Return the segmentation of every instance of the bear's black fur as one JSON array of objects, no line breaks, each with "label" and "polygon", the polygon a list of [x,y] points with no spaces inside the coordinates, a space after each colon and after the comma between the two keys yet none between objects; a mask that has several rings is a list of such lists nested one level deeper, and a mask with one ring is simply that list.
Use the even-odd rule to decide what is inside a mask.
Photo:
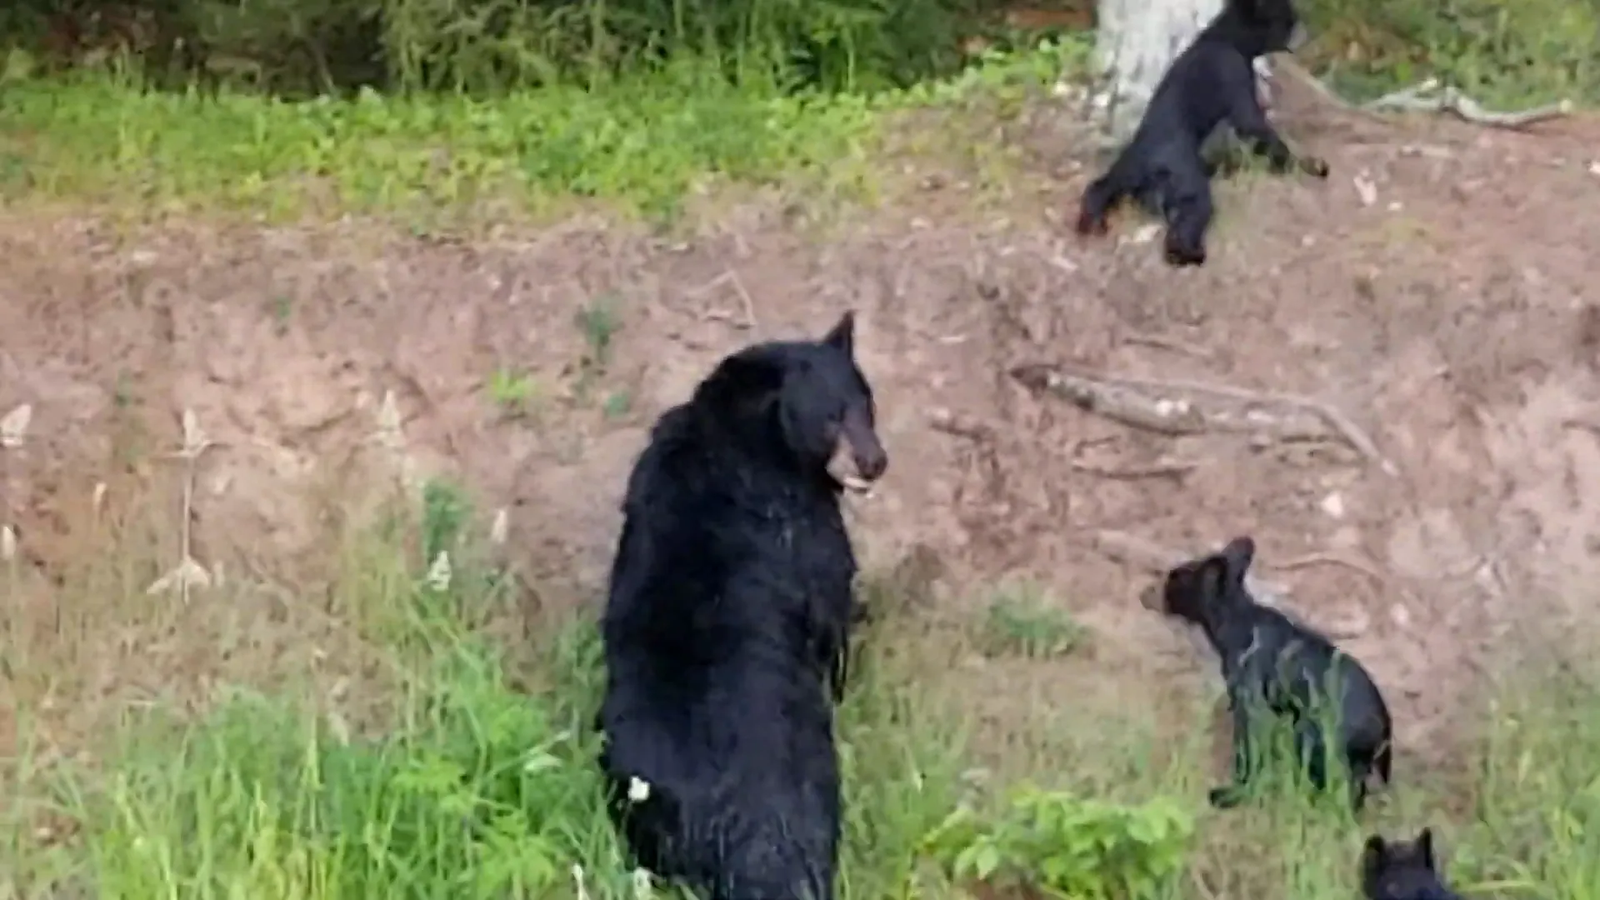
[{"label": "bear's black fur", "polygon": [[1379,835],[1371,835],[1366,841],[1361,859],[1361,877],[1364,896],[1370,900],[1460,900],[1459,896],[1445,885],[1434,855],[1431,829],[1425,826],[1414,841],[1387,841]]},{"label": "bear's black fur", "polygon": [[773,342],[752,346],[724,359],[686,402],[661,416],[628,481],[622,528],[601,627],[608,681],[597,721],[605,739],[600,761],[609,788],[610,815],[640,864],[662,877],[680,880],[713,900],[831,900],[842,813],[832,714],[846,683],[856,561],[839,506],[843,487],[859,488],[883,475],[888,459],[876,435],[873,392],[853,359],[853,316],[847,313],[822,341]]},{"label": "bear's black fur", "polygon": [[1175,266],[1202,265],[1206,259],[1205,234],[1214,212],[1209,179],[1222,168],[1203,159],[1202,146],[1223,121],[1253,152],[1267,159],[1273,172],[1284,173],[1296,168],[1323,179],[1328,175],[1327,163],[1316,157],[1297,157],[1268,121],[1257,93],[1253,59],[1271,53],[1289,50],[1300,41],[1300,25],[1290,0],[1226,0],[1224,8],[1175,60],[1156,87],[1137,130],[1106,173],[1090,183],[1082,197],[1075,230],[1081,235],[1103,234],[1109,229],[1108,214],[1125,197],[1133,198],[1150,213],[1166,221],[1165,260]]},{"label": "bear's black fur", "polygon": [[1338,649],[1327,637],[1254,600],[1243,583],[1256,551],[1254,541],[1248,536],[1234,538],[1219,553],[1182,563],[1168,573],[1163,589],[1162,610],[1201,628],[1219,656],[1232,714],[1235,763],[1233,784],[1211,790],[1211,804],[1220,808],[1234,807],[1243,799],[1260,754],[1253,752],[1252,739],[1262,714],[1286,717],[1294,724],[1295,750],[1317,790],[1327,788],[1330,714],[1337,729],[1330,746],[1337,747],[1348,765],[1353,808],[1359,812],[1365,801],[1370,773],[1376,772],[1387,785],[1392,769],[1392,721],[1384,699],[1370,675],[1358,661]]}]

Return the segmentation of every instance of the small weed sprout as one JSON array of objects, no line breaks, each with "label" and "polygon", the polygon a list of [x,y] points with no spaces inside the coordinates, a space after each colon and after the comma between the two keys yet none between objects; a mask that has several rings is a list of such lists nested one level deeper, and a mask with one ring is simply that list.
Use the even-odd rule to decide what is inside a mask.
[{"label": "small weed sprout", "polygon": [[505,368],[497,368],[490,375],[487,386],[488,393],[492,403],[508,416],[517,417],[528,414],[537,394],[537,385],[531,375]]},{"label": "small weed sprout", "polygon": [[1048,597],[1036,586],[1026,583],[1015,583],[1003,587],[989,605],[981,627],[980,650],[988,656],[1017,655],[1029,658],[1044,658],[1068,654],[1080,647],[1087,636],[1085,629],[1065,610],[1051,604]]}]

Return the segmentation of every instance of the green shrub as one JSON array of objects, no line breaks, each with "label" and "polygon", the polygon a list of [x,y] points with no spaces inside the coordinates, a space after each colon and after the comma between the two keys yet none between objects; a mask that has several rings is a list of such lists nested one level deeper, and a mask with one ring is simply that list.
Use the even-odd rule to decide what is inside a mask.
[{"label": "green shrub", "polygon": [[1187,849],[1195,828],[1193,814],[1172,798],[1161,797],[1133,806],[1082,798],[1070,792],[1046,792],[1025,786],[1015,792],[1007,807],[993,820],[985,820],[968,807],[958,809],[924,841],[924,848],[955,880],[1027,885],[1044,890],[1053,896],[1083,900],[1155,897],[1184,869]]},{"label": "green shrub", "polygon": [[384,98],[368,91],[349,101],[329,99],[292,103],[227,91],[213,96],[135,91],[114,79],[86,77],[64,82],[29,79],[6,86],[7,120],[28,137],[12,142],[0,134],[0,156],[7,192],[231,206],[292,215],[331,200],[340,209],[456,209],[505,203],[534,208],[575,197],[617,202],[652,215],[671,215],[699,185],[718,179],[756,181],[811,172],[826,187],[849,190],[873,122],[863,102],[825,105],[732,86],[687,62],[672,73],[614,86],[600,93],[562,87],[485,102],[465,97]]},{"label": "green shrub", "polygon": [[685,56],[715,60],[733,75],[759,70],[800,88],[847,92],[900,86],[960,68],[960,38],[969,31],[980,0],[594,0],[150,0],[82,5],[62,1],[12,11],[8,34],[80,60],[127,52],[146,74],[172,83],[198,71],[227,82],[296,97],[368,87],[384,90],[441,90],[496,94],[557,83],[585,84]]},{"label": "green shrub", "polygon": [[1415,0],[1313,0],[1306,5],[1315,40],[1304,52],[1340,89],[1362,98],[1412,85],[1432,75],[1493,106],[1512,106],[1568,98],[1576,102],[1600,100],[1600,6],[1585,0],[1449,0],[1443,3],[1426,3]]}]

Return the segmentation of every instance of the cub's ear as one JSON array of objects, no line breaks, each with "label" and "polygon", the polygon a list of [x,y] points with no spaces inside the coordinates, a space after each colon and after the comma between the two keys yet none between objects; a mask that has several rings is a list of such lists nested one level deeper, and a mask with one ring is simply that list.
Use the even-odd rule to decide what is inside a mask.
[{"label": "cub's ear", "polygon": [[1242,587],[1245,576],[1251,567],[1256,550],[1255,541],[1249,536],[1240,536],[1231,539],[1218,555],[1226,567],[1226,584],[1230,587]]},{"label": "cub's ear", "polygon": [[1416,852],[1419,860],[1430,871],[1436,871],[1436,867],[1431,827],[1423,827],[1415,841]]},{"label": "cub's ear", "polygon": [[1388,850],[1385,840],[1380,835],[1374,834],[1366,840],[1361,857],[1360,864],[1363,887],[1371,894],[1371,887],[1381,875],[1387,864]]},{"label": "cub's ear", "polygon": [[823,338],[821,343],[842,350],[845,354],[853,356],[853,349],[855,322],[854,310],[845,312],[838,322]]}]

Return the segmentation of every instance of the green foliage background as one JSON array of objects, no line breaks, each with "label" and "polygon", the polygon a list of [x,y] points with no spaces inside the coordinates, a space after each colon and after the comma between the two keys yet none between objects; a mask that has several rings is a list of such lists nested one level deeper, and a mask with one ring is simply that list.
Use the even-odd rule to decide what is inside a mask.
[{"label": "green foliage background", "polygon": [[[714,59],[733,80],[753,75],[791,91],[798,88],[871,93],[953,73],[971,59],[961,48],[976,35],[1004,43],[1004,13],[1019,9],[1041,12],[1034,22],[1079,22],[1091,0],[473,0],[130,0],[121,3],[80,0],[22,0],[0,15],[0,33],[30,52],[29,65],[46,67],[127,56],[140,74],[170,86],[202,79],[292,96],[355,90],[445,90],[492,94],[561,82],[586,86],[687,54]],[[1320,70],[1334,72],[1345,89],[1364,93],[1438,72],[1469,92],[1563,94],[1579,101],[1600,92],[1600,2],[1584,0],[1305,0],[1301,4],[1318,37],[1307,53]]]}]

